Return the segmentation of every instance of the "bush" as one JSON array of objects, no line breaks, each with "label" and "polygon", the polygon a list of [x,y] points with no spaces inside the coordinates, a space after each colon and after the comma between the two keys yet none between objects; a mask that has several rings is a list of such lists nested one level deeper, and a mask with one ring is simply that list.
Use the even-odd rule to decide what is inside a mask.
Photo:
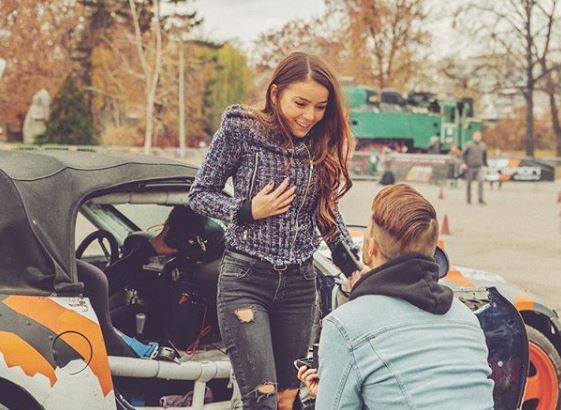
[{"label": "bush", "polygon": [[92,112],[87,102],[83,92],[79,90],[71,77],[67,77],[54,99],[51,108],[51,112],[46,131],[43,135],[37,137],[35,142],[39,144],[48,144],[93,145],[97,145],[96,131],[94,125]]}]

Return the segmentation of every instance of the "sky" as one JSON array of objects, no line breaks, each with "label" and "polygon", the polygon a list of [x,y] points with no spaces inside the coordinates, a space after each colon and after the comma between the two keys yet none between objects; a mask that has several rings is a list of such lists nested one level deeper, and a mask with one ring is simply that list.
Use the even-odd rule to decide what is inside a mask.
[{"label": "sky", "polygon": [[289,21],[296,18],[306,19],[322,15],[325,8],[323,0],[195,0],[192,5],[204,19],[204,33],[210,38],[218,40],[227,40],[238,39],[241,45],[246,49],[251,48],[253,41],[257,39],[258,35],[263,32],[279,28]]},{"label": "sky", "polygon": [[[204,18],[203,33],[205,38],[221,41],[237,39],[241,47],[246,51],[251,51],[254,42],[261,33],[279,28],[289,21],[296,18],[308,19],[321,16],[325,10],[324,0],[192,0],[191,7],[197,10],[200,16]],[[430,20],[427,24],[433,36],[433,46],[431,51],[436,58],[458,53],[464,54],[466,50],[463,45],[458,44],[457,37],[451,27],[451,19],[443,16],[449,16],[454,7],[462,0],[427,0],[427,4],[431,9]]]}]

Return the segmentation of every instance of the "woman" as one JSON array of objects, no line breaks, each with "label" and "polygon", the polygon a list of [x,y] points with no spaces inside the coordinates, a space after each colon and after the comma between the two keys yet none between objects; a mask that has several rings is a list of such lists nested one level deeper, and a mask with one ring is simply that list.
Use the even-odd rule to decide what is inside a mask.
[{"label": "woman", "polygon": [[[190,205],[197,212],[230,222],[226,234],[226,250],[222,262],[218,287],[218,304],[220,328],[242,396],[245,409],[291,409],[299,384],[292,367],[294,359],[305,356],[309,345],[316,290],[316,284],[312,258],[319,244],[318,230],[331,248],[343,242],[352,247],[352,242],[337,209],[337,202],[351,187],[347,164],[351,143],[351,135],[344,113],[339,85],[326,63],[318,57],[299,52],[289,55],[280,62],[267,89],[264,109],[260,111],[239,105],[228,108],[223,115],[221,127],[215,135],[190,193]],[[224,195],[222,191],[229,176],[234,180],[234,198]]]}]

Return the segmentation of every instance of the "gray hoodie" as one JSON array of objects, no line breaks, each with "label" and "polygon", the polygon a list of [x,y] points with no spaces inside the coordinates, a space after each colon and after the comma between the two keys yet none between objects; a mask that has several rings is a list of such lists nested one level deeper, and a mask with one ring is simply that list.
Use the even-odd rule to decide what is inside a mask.
[{"label": "gray hoodie", "polygon": [[[315,209],[320,194],[317,182],[317,173],[311,160],[311,154],[306,144],[306,139],[295,141],[294,148],[283,148],[276,144],[270,130],[258,121],[252,112],[235,104],[224,112],[221,125],[214,137],[189,195],[190,205],[196,212],[230,222],[226,232],[226,243],[228,248],[243,252],[274,264],[300,263],[310,258],[319,246],[318,227],[315,215]],[[296,195],[289,210],[283,214],[253,221],[243,216],[244,209],[254,196],[271,180],[277,187],[286,177],[290,177],[290,186],[296,185]],[[337,210],[337,234],[327,242],[331,250],[342,241],[355,248],[340,215]],[[233,198],[224,194],[223,189],[228,177],[233,178],[234,190]]]}]

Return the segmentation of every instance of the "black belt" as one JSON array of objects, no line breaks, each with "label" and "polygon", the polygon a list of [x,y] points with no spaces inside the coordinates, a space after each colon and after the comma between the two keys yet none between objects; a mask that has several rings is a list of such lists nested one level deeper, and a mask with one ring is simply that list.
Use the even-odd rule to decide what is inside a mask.
[{"label": "black belt", "polygon": [[277,271],[282,271],[298,269],[312,262],[313,258],[312,256],[307,260],[300,263],[294,263],[290,264],[284,263],[273,263],[266,261],[260,259],[256,257],[240,251],[227,248],[226,253],[237,259],[242,260],[249,263],[253,267],[268,269],[273,269]]}]

